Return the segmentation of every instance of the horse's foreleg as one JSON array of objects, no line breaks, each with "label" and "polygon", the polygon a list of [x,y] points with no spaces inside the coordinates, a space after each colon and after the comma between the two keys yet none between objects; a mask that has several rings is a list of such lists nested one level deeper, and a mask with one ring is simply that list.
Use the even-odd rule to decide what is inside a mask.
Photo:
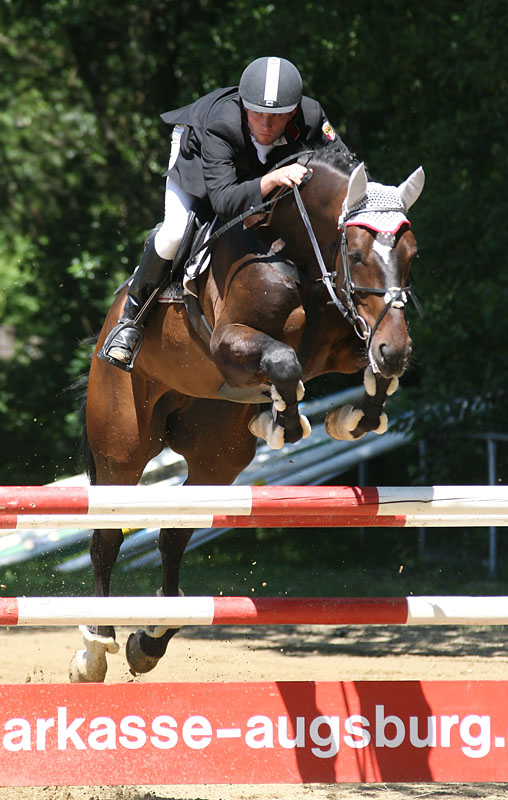
[{"label": "horse's foreleg", "polygon": [[272,400],[272,410],[264,411],[252,418],[249,424],[249,430],[254,436],[264,439],[272,449],[280,449],[287,443],[293,443],[309,436],[311,432],[311,427],[307,418],[298,412],[298,404],[304,397],[304,385],[299,379],[294,395],[296,399],[292,402],[287,402],[285,398],[291,396],[291,392],[284,392],[284,386],[272,384],[271,394]]},{"label": "horse's foreleg", "polygon": [[[126,655],[130,669],[133,674],[149,672],[154,668],[165,653],[169,642],[179,629],[165,626],[147,626],[143,629],[139,629],[129,636],[126,647]],[[157,592],[157,596],[175,596],[182,593],[179,587],[179,569],[186,545],[193,531],[186,529],[160,529],[158,546],[161,554],[163,579],[161,589]]]},{"label": "horse's foreleg", "polygon": [[325,429],[328,435],[335,439],[352,441],[360,438],[370,431],[380,434],[386,433],[388,425],[388,418],[383,409],[388,396],[392,395],[398,388],[398,378],[385,378],[378,373],[374,373],[370,366],[364,371],[364,382],[365,392],[361,402],[357,405],[348,404],[340,407],[329,413],[325,420]]},{"label": "horse's foreleg", "polygon": [[249,429],[252,434],[264,439],[272,449],[280,449],[287,443],[293,443],[309,436],[311,432],[310,424],[306,417],[299,413],[298,404],[304,397],[304,386],[301,380],[302,368],[293,348],[272,339],[264,351],[261,360],[261,368],[272,385],[271,389],[272,407],[270,411],[264,411],[250,420]]},{"label": "horse's foreleg", "polygon": [[[71,661],[69,675],[71,682],[103,682],[107,671],[106,653],[116,654],[119,648],[115,635],[115,630],[113,626],[79,626],[83,636],[84,649],[78,651]],[[95,596],[105,597],[109,595],[111,574],[123,540],[123,535],[120,530],[95,530],[91,539],[90,554],[95,574]]]},{"label": "horse's foreleg", "polygon": [[302,368],[295,352],[292,347],[248,326],[231,324],[223,327],[217,326],[212,339],[212,351],[215,360],[226,380],[233,386],[251,386],[269,382],[271,386],[272,408],[252,418],[249,424],[249,430],[254,436],[263,438],[274,449],[279,449],[286,443],[295,442],[310,434],[310,426],[307,419],[298,413],[298,403],[303,397]]}]

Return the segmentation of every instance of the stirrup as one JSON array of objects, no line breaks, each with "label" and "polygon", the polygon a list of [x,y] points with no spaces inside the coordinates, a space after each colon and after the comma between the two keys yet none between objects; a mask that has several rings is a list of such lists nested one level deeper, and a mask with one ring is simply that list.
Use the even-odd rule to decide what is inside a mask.
[{"label": "stirrup", "polygon": [[[133,321],[128,319],[119,322],[115,325],[106,338],[102,347],[97,354],[99,358],[109,364],[127,372],[132,372],[137,357],[141,348],[144,336],[144,327],[138,325]],[[131,360],[127,363],[121,362],[108,354],[107,350],[118,332],[129,327],[135,328],[139,333],[139,337],[134,350]]]}]

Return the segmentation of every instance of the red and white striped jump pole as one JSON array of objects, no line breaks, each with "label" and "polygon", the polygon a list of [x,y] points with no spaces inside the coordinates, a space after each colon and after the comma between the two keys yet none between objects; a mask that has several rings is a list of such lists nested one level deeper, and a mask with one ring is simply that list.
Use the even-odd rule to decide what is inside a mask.
[{"label": "red and white striped jump pole", "polygon": [[353,487],[233,486],[178,486],[168,487],[163,490],[156,485],[148,486],[101,486],[88,487],[28,486],[0,487],[0,514],[140,514],[211,515],[216,514],[239,515],[259,514],[263,515],[284,514],[289,510],[320,514],[332,510],[338,513],[343,509],[345,514],[363,507],[367,513],[376,513],[379,505],[379,491],[374,488],[357,489]]},{"label": "red and white striped jump pole", "polygon": [[399,527],[403,528],[426,527],[499,527],[508,526],[508,515],[484,516],[465,514],[446,515],[418,514],[392,516],[383,514],[373,516],[334,514],[321,515],[288,513],[284,515],[241,515],[237,516],[215,515],[172,515],[168,514],[140,515],[107,514],[103,515],[70,515],[66,514],[36,515],[23,514],[17,515],[0,514],[0,530],[74,529],[76,530],[107,529],[137,530],[147,528],[288,528]]},{"label": "red and white striped jump pole", "polygon": [[[0,527],[9,529],[39,527],[161,527],[207,527],[358,526],[396,527],[469,525],[474,526],[508,525],[508,487],[496,486],[368,487],[204,486],[169,487],[162,492],[158,486],[107,486],[75,487],[39,486],[35,487],[0,487]],[[111,518],[111,525],[104,524],[105,518]]]},{"label": "red and white striped jump pole", "polygon": [[0,598],[0,626],[26,626],[123,625],[127,626],[164,625],[175,627],[187,625],[292,625],[303,624],[324,625],[371,624],[410,625],[473,625],[508,625],[508,597],[414,596],[398,598],[264,598],[220,597],[34,597]]}]

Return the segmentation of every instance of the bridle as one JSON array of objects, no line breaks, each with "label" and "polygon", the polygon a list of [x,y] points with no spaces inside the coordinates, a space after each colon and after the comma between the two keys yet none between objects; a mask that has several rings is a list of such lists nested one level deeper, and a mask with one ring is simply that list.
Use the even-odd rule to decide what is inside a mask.
[{"label": "bridle", "polygon": [[[340,235],[337,244],[336,253],[340,251],[343,277],[343,285],[340,291],[344,297],[344,303],[337,294],[337,282],[338,274],[336,270],[330,272],[326,266],[298,187],[294,185],[292,189],[284,189],[255,207],[250,208],[223,225],[211,235],[207,241],[193,249],[187,261],[194,260],[199,252],[203,259],[218,239],[228,230],[251,216],[264,212],[272,213],[275,204],[288,195],[293,193],[299,213],[306,229],[321,273],[321,279],[330,297],[329,303],[335,305],[341,314],[352,326],[358,337],[365,342],[368,350],[375,333],[388,311],[393,308],[404,308],[410,298],[420,315],[422,311],[421,304],[410,286],[383,288],[356,286],[352,278],[346,232],[347,222],[364,211],[363,205],[358,204],[350,209],[345,210],[338,220],[338,228]],[[385,305],[372,329],[358,311],[354,301],[354,293],[365,293],[383,296]],[[401,208],[369,208],[369,212],[384,213],[401,212]],[[307,172],[300,184],[301,189],[312,178],[312,169],[308,167]],[[294,154],[285,158],[271,169],[275,169],[295,159]],[[310,150],[298,154],[298,157],[307,156],[307,165],[315,151]]]},{"label": "bridle", "polygon": [[[345,210],[338,220],[338,229],[340,233],[337,248],[340,252],[343,278],[343,285],[340,291],[344,297],[344,303],[337,295],[336,283],[338,276],[337,271],[330,272],[327,268],[322,255],[309,218],[297,186],[295,185],[293,189],[297,207],[310,239],[321,273],[321,279],[327,290],[330,297],[330,302],[336,306],[342,315],[353,327],[358,337],[364,341],[368,349],[375,333],[388,311],[393,308],[404,308],[410,298],[420,315],[422,311],[421,304],[410,286],[382,288],[358,286],[354,283],[351,272],[346,231],[347,222],[364,211],[363,207],[354,207]],[[368,324],[358,311],[354,301],[355,293],[372,294],[384,297],[385,305],[373,327]],[[369,212],[382,213],[401,212],[401,208],[369,208]]]}]

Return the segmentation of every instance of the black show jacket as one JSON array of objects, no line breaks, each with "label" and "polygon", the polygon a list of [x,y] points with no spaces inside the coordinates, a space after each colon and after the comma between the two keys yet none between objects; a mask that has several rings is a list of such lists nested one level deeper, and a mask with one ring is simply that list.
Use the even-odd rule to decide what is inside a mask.
[{"label": "black show jacket", "polygon": [[286,157],[303,150],[330,145],[349,153],[346,147],[330,125],[320,104],[311,98],[304,96],[297,112],[283,133],[288,143],[275,147],[268,155],[267,164],[262,163],[251,140],[237,87],[215,90],[189,105],[161,115],[161,120],[170,125],[182,124],[186,126],[181,139],[180,152],[174,166],[165,173],[186,192],[201,200],[208,196],[214,213],[224,220],[228,220],[261,203],[260,179],[272,167]]}]

